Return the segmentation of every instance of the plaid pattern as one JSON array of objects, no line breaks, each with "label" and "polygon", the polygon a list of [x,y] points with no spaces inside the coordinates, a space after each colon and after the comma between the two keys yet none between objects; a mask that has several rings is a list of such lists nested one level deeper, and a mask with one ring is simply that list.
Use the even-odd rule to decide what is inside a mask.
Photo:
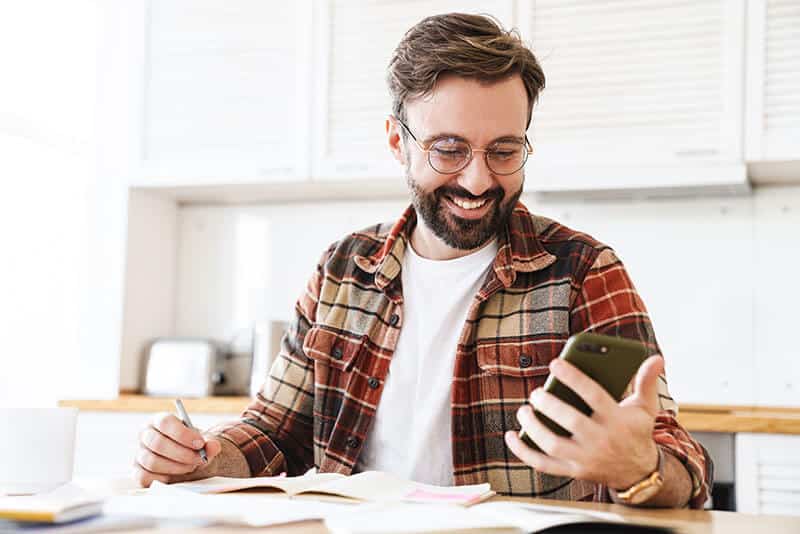
[{"label": "plaid pattern", "polygon": [[[472,304],[458,342],[452,389],[452,437],[454,479],[458,485],[488,482],[497,493],[518,496],[542,496],[561,499],[608,501],[608,493],[602,485],[544,474],[527,467],[509,452],[503,440],[504,431],[520,428],[514,414],[533,389],[542,385],[548,374],[548,362],[557,357],[570,333],[589,331],[641,340],[654,354],[659,352],[646,309],[614,251],[588,236],[529,213],[521,203],[514,210],[492,268]],[[314,465],[322,472],[351,473],[375,414],[404,319],[400,271],[410,232],[416,223],[416,213],[411,206],[393,226],[380,225],[353,234],[330,246],[296,305],[296,315],[281,343],[281,350],[262,389],[238,421],[219,426],[212,431],[234,443],[244,453],[253,477],[287,472],[298,476]],[[661,378],[660,410],[653,434],[658,445],[681,460],[691,474],[694,486],[691,506],[701,507],[709,493],[711,465],[702,447],[675,421],[677,407]]]}]

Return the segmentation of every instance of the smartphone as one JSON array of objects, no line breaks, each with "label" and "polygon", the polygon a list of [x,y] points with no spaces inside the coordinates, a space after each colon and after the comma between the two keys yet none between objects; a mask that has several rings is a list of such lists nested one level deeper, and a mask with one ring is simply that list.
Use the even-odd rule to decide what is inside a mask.
[{"label": "smartphone", "polygon": [[[629,383],[648,356],[646,347],[638,341],[592,333],[581,333],[570,336],[559,357],[569,362],[600,385],[619,403]],[[550,375],[543,386],[545,390],[588,416],[592,414],[592,408],[572,390]],[[570,437],[571,433],[543,414],[534,409],[534,414],[543,424],[557,435]],[[541,450],[522,429],[518,435],[530,447]]]}]

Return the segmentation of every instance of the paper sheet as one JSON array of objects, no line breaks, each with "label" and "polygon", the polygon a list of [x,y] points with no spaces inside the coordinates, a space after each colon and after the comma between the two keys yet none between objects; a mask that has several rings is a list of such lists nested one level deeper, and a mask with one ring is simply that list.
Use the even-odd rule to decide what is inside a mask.
[{"label": "paper sheet", "polygon": [[160,484],[151,487],[151,491],[146,495],[112,497],[104,504],[103,513],[114,516],[131,516],[161,519],[203,521],[233,525],[241,525],[257,527],[315,519],[322,519],[353,510],[352,505],[289,500],[286,496],[250,494],[232,494],[202,495],[171,486]]}]

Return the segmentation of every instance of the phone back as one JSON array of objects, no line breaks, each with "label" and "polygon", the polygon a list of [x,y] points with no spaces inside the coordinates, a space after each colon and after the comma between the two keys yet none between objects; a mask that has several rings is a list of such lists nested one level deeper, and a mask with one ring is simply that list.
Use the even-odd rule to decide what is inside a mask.
[{"label": "phone back", "polygon": [[[579,333],[570,338],[559,356],[569,362],[602,386],[616,401],[620,401],[628,385],[640,366],[648,356],[646,347],[638,341],[591,333]],[[592,409],[572,390],[551,375],[544,384],[545,390],[587,415],[591,415]],[[540,420],[554,432],[560,435],[569,436],[569,432],[539,412],[535,411]]]}]

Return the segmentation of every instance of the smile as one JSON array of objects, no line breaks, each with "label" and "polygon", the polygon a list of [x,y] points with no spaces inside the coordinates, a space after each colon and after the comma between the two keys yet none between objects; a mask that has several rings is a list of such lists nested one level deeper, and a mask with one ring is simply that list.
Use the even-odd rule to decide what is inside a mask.
[{"label": "smile", "polygon": [[488,199],[477,200],[477,201],[464,200],[452,197],[446,197],[453,203],[461,208],[469,210],[476,209],[480,208],[488,202]]}]

